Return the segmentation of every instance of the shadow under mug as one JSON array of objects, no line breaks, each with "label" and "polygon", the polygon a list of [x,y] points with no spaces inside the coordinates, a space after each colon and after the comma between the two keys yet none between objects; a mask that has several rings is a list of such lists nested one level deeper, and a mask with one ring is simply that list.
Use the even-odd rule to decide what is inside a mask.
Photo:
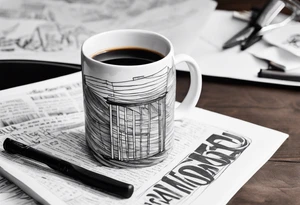
[{"label": "shadow under mug", "polygon": [[[174,55],[174,51],[173,46],[167,38],[159,34],[153,32],[142,30],[126,29],[128,30],[115,30],[101,33],[91,37],[85,41],[82,47],[82,71],[84,100],[86,141],[94,155],[101,164],[112,167],[145,167],[158,163],[166,158],[173,145],[174,125],[174,120],[182,118],[188,113],[191,108],[195,107],[200,96],[202,85],[201,72],[197,63],[191,57],[184,54]],[[126,47],[136,47],[151,50],[163,54],[163,58],[151,63],[139,65],[116,65],[104,63],[93,59],[92,56],[102,51]],[[186,62],[189,68],[191,77],[191,83],[187,95],[181,104],[175,110],[176,78],[176,64]]]}]

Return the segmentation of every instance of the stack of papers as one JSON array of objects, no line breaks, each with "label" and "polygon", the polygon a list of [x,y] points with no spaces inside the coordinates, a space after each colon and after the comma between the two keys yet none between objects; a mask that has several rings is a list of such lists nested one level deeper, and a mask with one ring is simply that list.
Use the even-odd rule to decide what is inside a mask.
[{"label": "stack of papers", "polygon": [[[37,0],[26,1],[18,0],[13,1],[5,0],[0,0],[0,60],[17,59],[51,61],[75,64],[80,64],[80,49],[83,41],[90,36],[107,30],[128,28],[143,29],[151,30],[162,34],[169,38],[174,45],[176,53],[185,53],[191,55],[198,62],[204,75],[286,85],[300,86],[300,82],[261,78],[256,77],[259,71],[268,67],[266,59],[281,66],[286,72],[300,72],[298,53],[293,49],[278,45],[279,41],[266,35],[263,40],[243,52],[237,46],[223,51],[221,46],[230,38],[240,30],[245,27],[247,23],[233,18],[233,12],[216,10],[216,2],[211,0],[149,1],[135,1],[127,0],[122,3],[113,1],[94,1],[70,3],[66,1],[51,1],[41,2]],[[188,71],[187,65],[178,65],[177,70]],[[280,31],[289,34],[285,26]],[[274,33],[273,37],[282,36]],[[271,49],[271,44],[277,47]]]},{"label": "stack of papers", "polygon": [[[233,12],[227,11],[215,10],[202,30],[199,37],[188,54],[195,58],[199,64],[203,74],[209,76],[221,77],[251,81],[285,85],[300,86],[300,82],[262,78],[258,78],[258,72],[262,69],[267,69],[270,60],[284,66],[286,72],[300,72],[299,65],[299,49],[295,49],[295,42],[293,48],[284,43],[293,35],[295,36],[299,35],[299,23],[294,23],[270,32],[265,35],[263,40],[260,41],[244,51],[240,50],[239,46],[224,50],[222,48],[224,43],[247,25],[247,22],[236,19],[233,16]],[[187,67],[182,65],[178,67],[178,70],[188,71]],[[281,41],[281,47],[279,44]]]}]

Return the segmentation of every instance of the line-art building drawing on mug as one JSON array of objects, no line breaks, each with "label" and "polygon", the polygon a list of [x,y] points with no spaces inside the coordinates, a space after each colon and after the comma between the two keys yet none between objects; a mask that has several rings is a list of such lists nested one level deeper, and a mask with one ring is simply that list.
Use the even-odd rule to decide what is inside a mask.
[{"label": "line-art building drawing on mug", "polygon": [[147,159],[152,156],[163,155],[171,145],[172,125],[174,119],[173,112],[166,111],[174,108],[175,83],[173,82],[175,78],[175,70],[165,66],[164,68],[153,74],[146,76],[137,76],[127,81],[117,82],[111,82],[97,78],[92,76],[84,75],[83,82],[83,87],[85,99],[86,119],[86,134],[88,143],[95,155],[99,155],[121,161],[127,161]]}]

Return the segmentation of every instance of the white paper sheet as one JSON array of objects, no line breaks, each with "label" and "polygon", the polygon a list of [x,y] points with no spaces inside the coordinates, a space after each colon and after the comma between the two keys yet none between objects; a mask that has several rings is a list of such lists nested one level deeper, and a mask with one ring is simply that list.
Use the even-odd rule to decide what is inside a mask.
[{"label": "white paper sheet", "polygon": [[[76,181],[62,175],[46,167],[29,160],[2,152],[0,154],[2,169],[8,169],[6,165],[15,168],[28,176],[29,181],[33,180],[56,196],[59,200],[68,204],[99,204],[99,200],[104,204],[155,204],[154,201],[158,201],[162,204],[197,204],[201,203],[208,204],[226,204],[230,199],[240,188],[275,152],[289,135],[283,133],[201,109],[195,107],[184,120],[176,122],[174,147],[166,160],[152,167],[137,169],[116,169],[99,166],[97,162],[90,153],[85,143],[82,111],[60,116],[48,116],[25,121],[19,124],[7,125],[0,129],[0,145],[7,136],[91,170],[127,182],[132,183],[135,187],[134,195],[129,200],[121,200],[99,192]],[[81,72],[42,82],[1,91],[0,95],[3,102],[13,99],[26,99],[33,94],[40,96],[59,92],[67,87],[71,88],[81,80]],[[18,192],[12,200],[19,204],[22,195]],[[69,98],[70,102],[81,102],[76,94]],[[198,156],[204,160],[199,164],[192,156]],[[0,193],[4,193],[5,185],[0,189]],[[207,157],[211,157],[211,164],[206,161]],[[224,164],[215,166],[213,161]],[[34,189],[30,182],[26,182],[29,187]],[[176,186],[180,182],[185,188]],[[35,110],[36,104],[32,103],[32,109]],[[25,182],[20,176],[17,181]],[[219,197],[214,197],[217,192]],[[19,189],[9,189],[14,191]]]},{"label": "white paper sheet", "polygon": [[255,46],[254,49],[249,49],[248,52],[252,54],[254,56],[258,58],[260,58],[269,62],[271,62],[279,68],[280,68],[284,71],[289,72],[287,71],[295,72],[299,70],[300,73],[300,57],[297,56],[283,49],[278,47],[272,46],[270,44],[264,43],[260,43],[261,46]]},{"label": "white paper sheet", "polygon": [[294,55],[298,56],[300,59],[300,23],[296,22],[292,23],[294,24],[289,25],[271,32],[263,36],[264,40],[271,44],[290,52]]}]

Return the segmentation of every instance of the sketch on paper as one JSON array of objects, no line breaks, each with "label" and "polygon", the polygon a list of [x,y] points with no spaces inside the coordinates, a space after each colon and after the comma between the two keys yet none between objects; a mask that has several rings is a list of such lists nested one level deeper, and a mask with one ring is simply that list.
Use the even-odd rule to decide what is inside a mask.
[{"label": "sketch on paper", "polygon": [[[72,49],[75,50],[80,48],[85,39],[96,33],[81,26],[73,26],[63,25],[52,23],[46,23],[39,25],[29,34],[25,35],[15,38],[0,37],[0,51],[6,51],[23,50],[32,51],[53,52]],[[18,28],[19,24],[16,24],[2,32],[9,33],[14,30]]]},{"label": "sketch on paper", "polygon": [[[203,1],[193,0],[150,0],[146,1],[128,0],[115,0],[111,1],[101,0],[90,0],[86,1],[78,0],[51,0],[47,1],[31,0],[26,1],[20,0],[0,0],[0,59],[23,59],[60,62],[76,64],[80,64],[80,48],[83,41],[94,34],[116,29],[140,29],[149,30],[160,33],[172,41],[177,52],[184,52],[190,49],[190,44],[186,41],[192,42],[197,39],[200,30],[215,7],[215,2],[208,0]],[[189,28],[193,29],[193,32],[185,32]]]},{"label": "sketch on paper", "polygon": [[[112,1],[82,2],[70,2],[60,1],[54,2],[26,1],[18,1],[14,4],[4,4],[0,9],[0,17],[7,26],[0,28],[0,52],[28,51],[51,52],[66,51],[70,50],[77,51],[79,50],[84,40],[98,32],[112,28],[111,26],[119,27],[123,23],[118,21],[119,15],[124,16],[133,17],[137,15],[142,14],[145,9],[153,9],[159,6],[165,6],[168,1],[154,1],[150,4],[137,1],[126,0],[128,1]],[[99,30],[99,25],[102,25],[102,30]],[[5,22],[4,19],[13,20]],[[29,24],[29,26],[24,26],[24,24]],[[99,22],[95,25],[92,23]],[[20,18],[23,22],[19,21]]]},{"label": "sketch on paper", "polygon": [[300,49],[300,34],[297,34],[290,36],[285,43],[286,44],[287,44],[293,47],[298,49],[299,47]]},{"label": "sketch on paper", "polygon": [[[54,22],[65,22],[71,18],[75,22],[68,22],[71,23],[80,23],[96,21],[102,21],[108,19],[117,19],[119,15],[126,16],[136,16],[148,10],[149,10],[165,6],[170,4],[170,2],[166,0],[150,0],[146,1],[126,0],[117,0],[109,1],[103,0],[77,1],[47,1],[29,0],[31,1],[15,0],[15,4],[10,4],[5,0],[4,0],[5,4],[1,5],[0,12],[0,17],[11,19],[42,20]],[[184,0],[171,1],[176,4],[184,2]]]},{"label": "sketch on paper", "polygon": [[146,191],[143,195],[143,204],[151,205],[160,204],[184,204],[193,197],[194,193],[200,194],[206,190],[233,162],[249,147],[252,141],[248,138],[227,132],[211,134],[205,141],[186,157],[175,167],[163,176]]},{"label": "sketch on paper", "polygon": [[170,109],[174,109],[175,96],[174,69],[165,67],[152,75],[144,76],[137,76],[127,81],[117,82],[111,82],[91,76],[84,75],[83,82],[83,88],[86,113],[86,134],[88,143],[96,155],[100,155],[121,161],[127,161],[140,160],[158,155],[163,155],[170,148],[173,123],[173,113]]}]

